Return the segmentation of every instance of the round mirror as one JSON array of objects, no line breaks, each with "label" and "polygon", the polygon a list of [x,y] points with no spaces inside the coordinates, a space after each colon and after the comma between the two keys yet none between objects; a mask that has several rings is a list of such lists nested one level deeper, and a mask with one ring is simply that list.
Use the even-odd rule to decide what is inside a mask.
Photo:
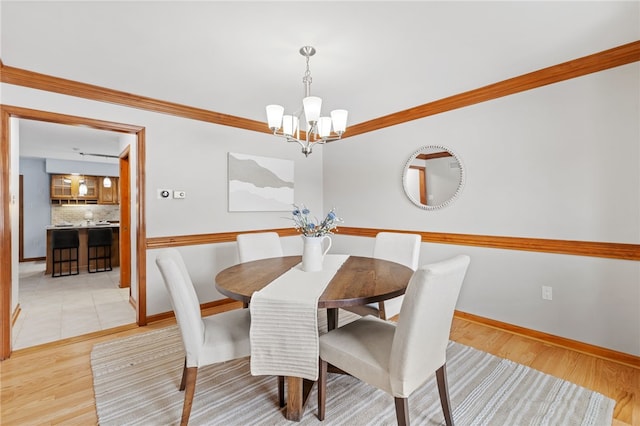
[{"label": "round mirror", "polygon": [[403,174],[403,185],[405,193],[414,204],[423,209],[432,210],[444,207],[453,201],[461,191],[464,183],[464,171],[462,163],[457,155],[445,147],[436,145],[423,146],[413,153],[406,163]]}]

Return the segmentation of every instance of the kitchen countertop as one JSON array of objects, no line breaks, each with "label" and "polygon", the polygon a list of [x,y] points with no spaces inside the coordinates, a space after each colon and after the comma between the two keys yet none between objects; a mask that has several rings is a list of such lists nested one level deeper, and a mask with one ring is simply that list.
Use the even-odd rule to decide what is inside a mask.
[{"label": "kitchen countertop", "polygon": [[57,225],[48,225],[45,230],[62,229],[77,229],[100,228],[119,228],[119,223],[98,224],[94,223],[87,224],[83,223],[84,224],[72,224],[63,226]]}]

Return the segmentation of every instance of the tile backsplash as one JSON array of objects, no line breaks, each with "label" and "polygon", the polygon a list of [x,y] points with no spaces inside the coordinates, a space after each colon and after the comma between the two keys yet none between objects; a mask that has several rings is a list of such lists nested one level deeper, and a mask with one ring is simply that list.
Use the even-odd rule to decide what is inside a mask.
[{"label": "tile backsplash", "polygon": [[[61,206],[51,206],[51,220],[53,225],[65,222],[68,222],[76,225],[90,220],[94,222],[101,221],[120,221],[120,205],[63,205]],[[87,220],[86,216],[91,218]]]}]

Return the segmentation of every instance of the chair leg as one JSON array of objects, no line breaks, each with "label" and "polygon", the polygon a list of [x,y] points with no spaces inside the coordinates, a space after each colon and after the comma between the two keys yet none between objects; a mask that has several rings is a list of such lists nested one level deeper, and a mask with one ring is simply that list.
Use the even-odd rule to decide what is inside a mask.
[{"label": "chair leg", "polygon": [[319,370],[318,383],[317,381],[318,388],[317,392],[318,396],[318,420],[323,421],[325,417],[326,395],[327,368],[328,366],[327,362],[321,359],[320,358],[319,366]]},{"label": "chair leg", "polygon": [[198,367],[189,367],[185,369],[186,377],[186,389],[184,399],[182,416],[181,421],[181,426],[186,426],[188,423],[192,406],[196,383],[197,373]]},{"label": "chair leg", "polygon": [[183,369],[183,373],[180,386],[179,389],[181,391],[185,391],[187,372],[187,368],[186,364],[187,362],[186,357],[185,357]]},{"label": "chair leg", "polygon": [[397,422],[398,426],[409,426],[409,417],[408,398],[395,397],[395,402],[396,414]]},{"label": "chair leg", "polygon": [[277,377],[278,381],[278,390],[279,404],[280,408],[284,407],[285,405],[285,389],[284,385],[285,381],[285,377],[283,376],[279,376]]},{"label": "chair leg", "polygon": [[379,304],[379,318],[385,320],[387,320],[388,319],[386,315],[386,310],[384,301],[380,301]]},{"label": "chair leg", "polygon": [[436,372],[436,376],[439,392],[441,404],[445,418],[446,426],[454,426],[452,415],[451,405],[448,392],[448,386],[446,372],[446,362]]}]

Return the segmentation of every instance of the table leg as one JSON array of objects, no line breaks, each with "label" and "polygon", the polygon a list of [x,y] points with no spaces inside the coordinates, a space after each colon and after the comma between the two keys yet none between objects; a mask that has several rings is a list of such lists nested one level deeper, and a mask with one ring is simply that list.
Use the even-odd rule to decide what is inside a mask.
[{"label": "table leg", "polygon": [[338,308],[328,308],[327,311],[327,321],[328,331],[330,331],[338,327]]},{"label": "table leg", "polygon": [[303,379],[298,377],[292,377],[290,375],[287,379],[287,402],[286,413],[285,415],[288,420],[296,421],[300,421],[302,417],[302,395]]},{"label": "table leg", "polygon": [[311,390],[315,382],[311,380],[295,377],[287,376],[287,404],[285,413],[285,417],[289,420],[296,421],[300,421],[304,413],[304,408]]}]

